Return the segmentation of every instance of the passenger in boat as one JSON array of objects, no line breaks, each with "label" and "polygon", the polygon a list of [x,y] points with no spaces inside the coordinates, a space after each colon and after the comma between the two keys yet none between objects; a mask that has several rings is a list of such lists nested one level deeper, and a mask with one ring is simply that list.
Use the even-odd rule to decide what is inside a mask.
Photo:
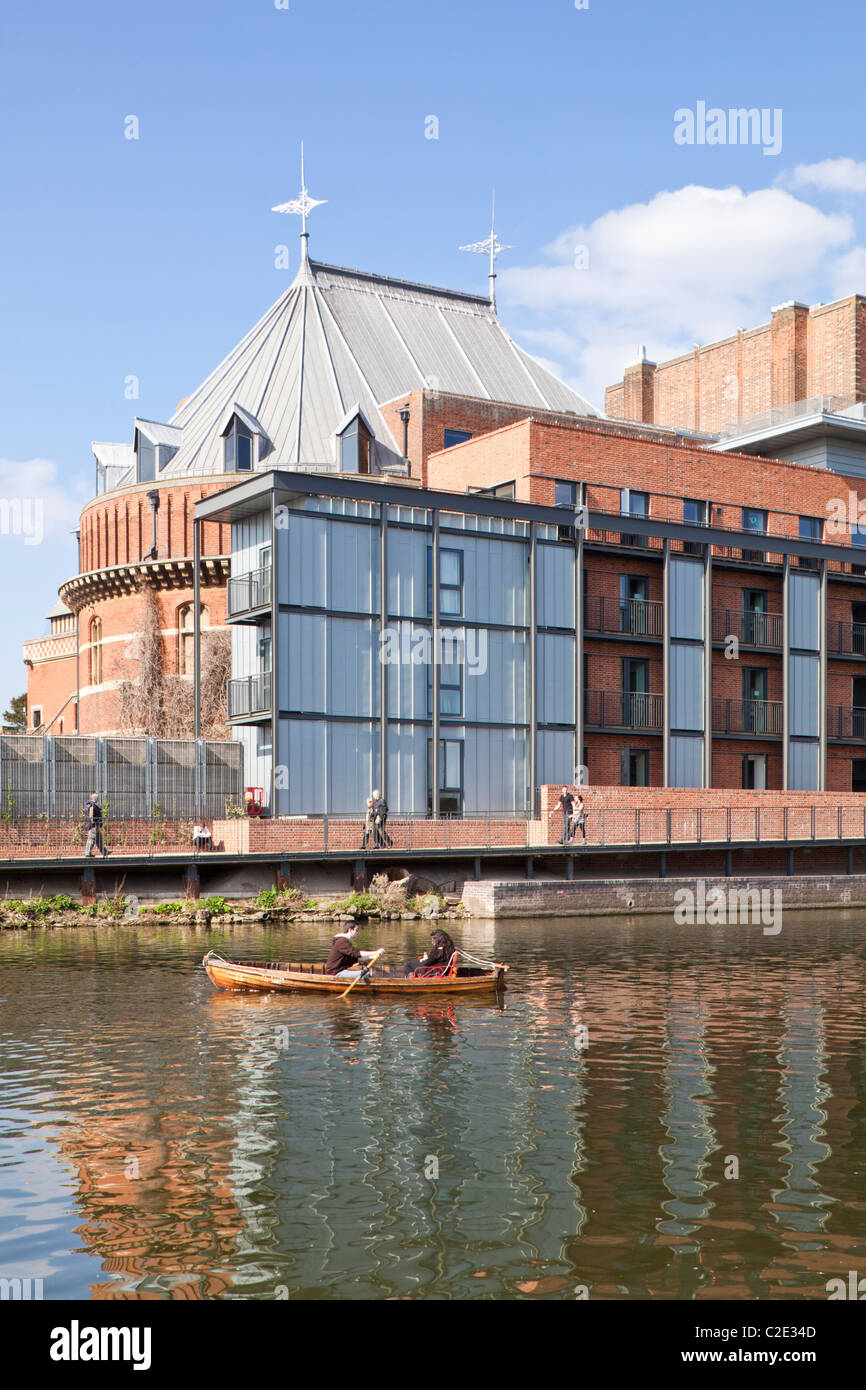
[{"label": "passenger in boat", "polygon": [[431,934],[431,947],[426,955],[419,959],[410,961],[406,967],[406,976],[411,976],[417,971],[426,974],[434,969],[439,970],[442,974],[447,970],[456,949],[454,942],[448,933],[441,929],[436,929]]},{"label": "passenger in boat", "polygon": [[369,960],[377,954],[372,951],[360,951],[353,943],[359,929],[356,923],[352,923],[333,938],[332,946],[325,967],[326,974],[356,977],[360,972],[357,967],[363,962]]}]

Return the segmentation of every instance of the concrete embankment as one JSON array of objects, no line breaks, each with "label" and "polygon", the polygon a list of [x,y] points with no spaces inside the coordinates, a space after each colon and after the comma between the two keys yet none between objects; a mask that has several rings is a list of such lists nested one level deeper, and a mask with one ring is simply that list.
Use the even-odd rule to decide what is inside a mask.
[{"label": "concrete embankment", "polygon": [[784,911],[866,907],[866,874],[768,876],[695,878],[539,879],[465,881],[461,900],[471,918],[497,919],[539,917],[558,917],[673,913],[676,905],[685,901],[675,895],[683,888],[693,895],[698,910],[703,902],[707,922],[731,920],[731,916],[713,916],[712,902],[719,903],[718,892],[724,895],[725,904],[734,903],[741,912],[747,911],[748,895],[756,892],[768,895],[762,901],[779,903]]}]

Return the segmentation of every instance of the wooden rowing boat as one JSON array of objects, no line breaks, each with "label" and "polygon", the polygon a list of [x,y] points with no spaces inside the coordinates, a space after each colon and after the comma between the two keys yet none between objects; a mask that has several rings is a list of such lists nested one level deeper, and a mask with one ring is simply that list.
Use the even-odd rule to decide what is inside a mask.
[{"label": "wooden rowing boat", "polygon": [[[202,963],[211,982],[221,989],[237,991],[308,991],[340,995],[345,991],[351,977],[326,974],[323,963],[300,962],[294,963],[229,961],[212,951],[204,956]],[[412,995],[417,998],[443,994],[454,995],[504,991],[507,965],[497,964],[488,969],[459,965],[456,974],[441,977],[409,978],[399,972],[399,967],[375,965],[357,985],[353,998],[363,993]]]}]

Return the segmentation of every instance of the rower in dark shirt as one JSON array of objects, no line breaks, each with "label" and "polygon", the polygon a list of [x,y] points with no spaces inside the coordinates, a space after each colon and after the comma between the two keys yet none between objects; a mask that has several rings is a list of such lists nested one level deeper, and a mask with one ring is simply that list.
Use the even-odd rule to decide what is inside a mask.
[{"label": "rower in dark shirt", "polygon": [[325,974],[341,974],[345,972],[357,973],[354,968],[362,962],[369,960],[377,954],[376,952],[362,951],[354,947],[353,940],[359,930],[357,924],[350,924],[345,930],[334,937],[325,968]]}]

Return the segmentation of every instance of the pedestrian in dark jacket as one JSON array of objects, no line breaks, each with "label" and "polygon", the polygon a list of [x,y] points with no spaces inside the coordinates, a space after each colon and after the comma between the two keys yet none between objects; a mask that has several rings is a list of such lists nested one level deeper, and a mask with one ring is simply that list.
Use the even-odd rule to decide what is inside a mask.
[{"label": "pedestrian in dark jacket", "polygon": [[573,836],[573,829],[572,818],[574,810],[574,799],[567,787],[563,786],[557,805],[550,814],[554,814],[556,809],[560,809],[562,813],[562,834],[558,843],[563,844],[571,840]]},{"label": "pedestrian in dark jacket", "polygon": [[374,845],[378,848],[392,847],[393,842],[387,832],[386,827],[389,810],[387,802],[378,790],[373,790],[373,797],[374,801],[375,835]]},{"label": "pedestrian in dark jacket", "polygon": [[103,857],[108,856],[104,846],[103,831],[103,812],[98,799],[98,793],[93,793],[85,806],[85,815],[87,827],[87,837],[85,851],[85,857],[92,857],[93,848],[98,849]]}]

